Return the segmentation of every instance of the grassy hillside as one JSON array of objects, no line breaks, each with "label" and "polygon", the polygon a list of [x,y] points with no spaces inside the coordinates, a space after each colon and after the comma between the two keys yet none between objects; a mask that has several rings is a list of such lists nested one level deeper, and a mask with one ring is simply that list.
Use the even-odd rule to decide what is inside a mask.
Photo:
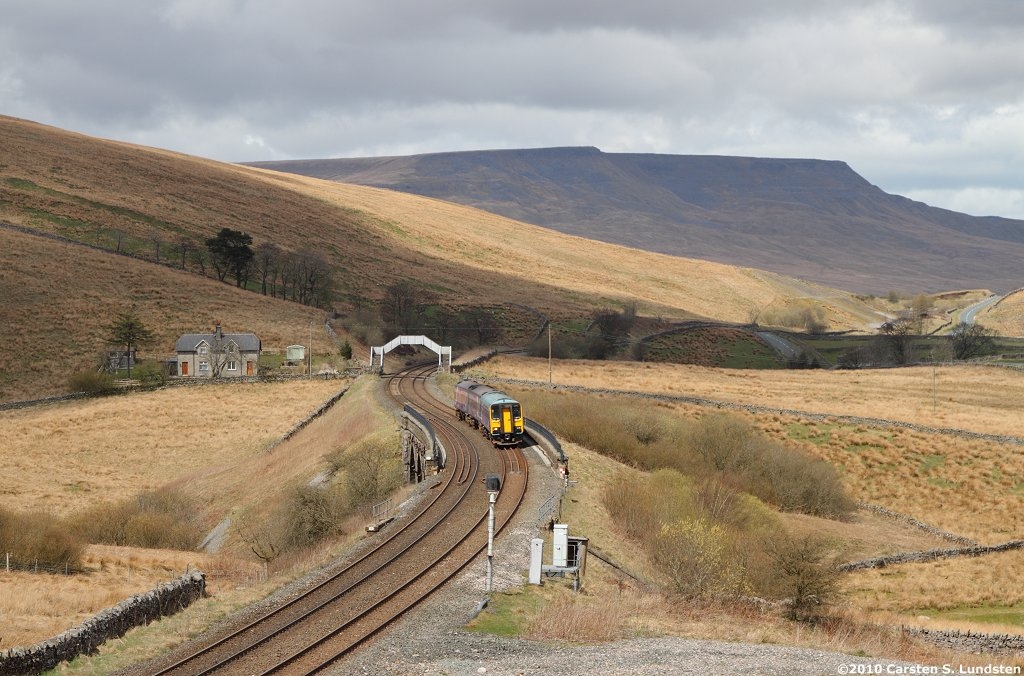
[{"label": "grassy hillside", "polygon": [[182,254],[226,227],[251,233],[254,245],[269,241],[291,252],[311,249],[321,253],[334,268],[337,289],[335,308],[343,310],[374,303],[395,280],[410,279],[435,302],[453,306],[525,304],[553,317],[585,317],[595,310],[636,302],[640,312],[669,319],[706,317],[742,322],[784,299],[806,297],[825,307],[832,328],[859,328],[877,321],[878,314],[850,294],[754,270],[648,253],[563,235],[465,207],[383,190],[345,185],[219,163],[169,152],[96,139],[20,120],[0,117],[0,145],[6,150],[0,168],[0,220],[92,247],[76,246],[0,227],[0,293],[5,299],[2,318],[17,349],[0,358],[0,400],[60,392],[67,374],[92,364],[104,344],[102,328],[119,309],[134,306],[159,337],[151,352],[168,352],[177,333],[207,328],[218,318],[231,330],[255,330],[268,346],[298,342],[321,313],[235,289],[200,276],[194,265],[181,263]]},{"label": "grassy hillside", "polygon": [[1018,261],[1024,253],[1024,233],[1021,220],[971,217],[885,193],[840,161],[747,157],[606,153],[594,148],[569,147],[449,152],[400,157],[284,161],[260,163],[264,167],[335,180],[392,189],[469,205],[571,234],[652,251],[762,269],[866,293],[942,291],[950,288],[979,287],[1006,291],[1021,285]]},{"label": "grassy hillside", "polygon": [[[217,281],[142,261],[0,228],[0,321],[8,348],[0,352],[0,400],[33,398],[67,391],[68,375],[97,367],[106,342],[105,327],[120,310],[134,307],[143,322],[154,330],[156,341],[139,352],[143,359],[172,353],[175,339],[183,333],[211,329],[219,319],[227,331],[256,330],[265,348],[282,349],[287,345],[307,342],[312,322],[320,323],[323,313],[312,308],[243,291]],[[313,345],[323,351],[328,345],[321,329]]]}]

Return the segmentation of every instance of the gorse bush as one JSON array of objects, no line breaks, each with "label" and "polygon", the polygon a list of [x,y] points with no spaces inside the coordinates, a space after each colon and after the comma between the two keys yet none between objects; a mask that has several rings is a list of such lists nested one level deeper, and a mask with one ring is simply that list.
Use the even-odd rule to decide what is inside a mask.
[{"label": "gorse bush", "polygon": [[9,562],[13,568],[51,572],[78,572],[81,568],[85,543],[54,515],[43,512],[18,513],[0,507],[0,558],[5,566]]},{"label": "gorse bush", "polygon": [[74,529],[90,542],[126,546],[188,550],[196,549],[201,543],[204,533],[198,518],[198,506],[192,499],[173,489],[160,489],[118,502],[99,505],[78,515],[73,522]]}]

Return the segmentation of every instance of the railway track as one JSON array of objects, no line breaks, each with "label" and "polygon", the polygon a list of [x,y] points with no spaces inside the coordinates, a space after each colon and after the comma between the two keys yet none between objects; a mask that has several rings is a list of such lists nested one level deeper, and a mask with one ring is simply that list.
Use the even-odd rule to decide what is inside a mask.
[{"label": "railway track", "polygon": [[496,507],[496,531],[509,522],[525,494],[528,476],[526,461],[520,449],[497,451],[474,430],[457,422],[450,409],[431,397],[426,382],[437,366],[413,368],[389,378],[386,391],[399,404],[410,403],[426,415],[448,450],[449,465],[441,474],[435,490],[428,490],[412,512],[377,535],[381,541],[284,602],[215,636],[202,637],[184,649],[136,673],[159,674],[227,674],[316,673],[334,665],[457,574],[487,547],[487,496],[482,477],[489,472],[501,475],[503,488]]}]

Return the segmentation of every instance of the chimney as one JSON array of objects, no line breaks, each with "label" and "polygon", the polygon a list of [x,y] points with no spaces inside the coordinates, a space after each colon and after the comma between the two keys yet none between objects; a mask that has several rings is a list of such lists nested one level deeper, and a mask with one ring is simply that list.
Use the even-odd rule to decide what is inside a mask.
[{"label": "chimney", "polygon": [[220,320],[216,321],[215,329],[216,339],[220,341],[223,337],[221,325]]}]

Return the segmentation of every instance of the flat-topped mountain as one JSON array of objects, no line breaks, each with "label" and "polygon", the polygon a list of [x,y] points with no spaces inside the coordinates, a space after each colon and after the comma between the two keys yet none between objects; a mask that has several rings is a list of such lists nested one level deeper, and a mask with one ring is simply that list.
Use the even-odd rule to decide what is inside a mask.
[{"label": "flat-topped mountain", "polygon": [[254,166],[338,181],[392,189],[472,206],[562,232],[657,252],[758,268],[858,292],[883,293],[893,290],[911,292],[964,288],[1014,289],[1024,285],[1020,262],[1024,257],[1024,221],[994,217],[976,217],[941,209],[882,191],[840,161],[706,156],[606,153],[592,147],[435,153],[416,156],[264,162]]}]

